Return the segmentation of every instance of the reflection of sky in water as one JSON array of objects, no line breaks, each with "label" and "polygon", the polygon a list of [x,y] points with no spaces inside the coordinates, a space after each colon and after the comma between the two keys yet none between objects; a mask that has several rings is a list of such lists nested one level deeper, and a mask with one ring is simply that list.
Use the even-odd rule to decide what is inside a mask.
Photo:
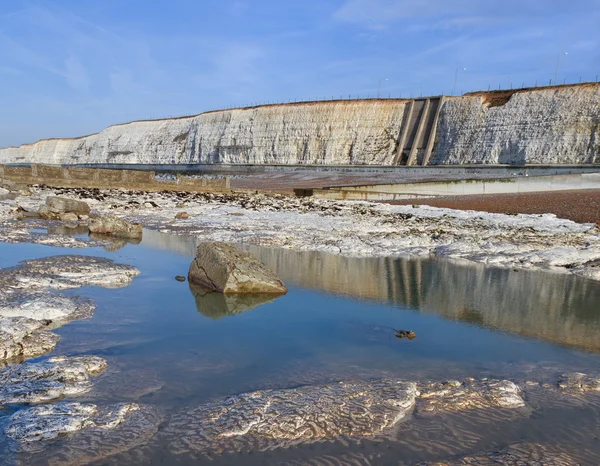
[{"label": "reflection of sky in water", "polygon": [[[99,255],[138,267],[142,273],[129,287],[115,290],[87,288],[67,292],[94,298],[98,304],[94,318],[72,323],[56,331],[63,337],[54,354],[95,354],[105,357],[110,364],[103,383],[127,384],[118,378],[127,373],[140,373],[140,379],[159,381],[163,388],[150,397],[163,406],[175,406],[248,390],[354,378],[392,376],[410,379],[524,374],[532,367],[587,370],[597,367],[599,356],[567,348],[553,342],[589,347],[598,335],[599,318],[593,310],[599,308],[600,284],[561,275],[506,271],[474,266],[461,266],[441,261],[416,261],[381,259],[352,259],[309,253],[251,248],[261,259],[280,274],[290,287],[289,294],[264,304],[193,295],[188,284],[175,281],[175,275],[186,275],[194,248],[192,239],[167,237],[156,233],[146,235],[143,245],[128,245],[113,253],[98,249],[60,249],[37,245],[0,245],[0,267],[10,266],[21,260],[56,254]],[[412,341],[395,339],[394,328],[416,330],[417,338]],[[518,334],[536,336],[526,339]]]}]

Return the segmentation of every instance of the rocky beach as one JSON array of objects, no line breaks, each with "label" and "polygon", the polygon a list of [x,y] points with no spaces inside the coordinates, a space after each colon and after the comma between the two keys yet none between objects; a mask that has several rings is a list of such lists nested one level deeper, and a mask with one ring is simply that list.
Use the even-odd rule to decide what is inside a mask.
[{"label": "rocky beach", "polygon": [[[96,304],[84,295],[63,294],[66,289],[95,286],[113,288],[126,287],[140,272],[134,267],[98,257],[72,254],[24,261],[0,271],[0,352],[4,369],[0,369],[0,405],[8,408],[0,418],[5,438],[0,445],[17,462],[52,458],[58,464],[81,464],[97,460],[116,462],[155,457],[150,443],[164,446],[166,458],[227,461],[233,455],[272,451],[283,451],[279,464],[297,464],[285,457],[291,447],[306,453],[307,445],[342,442],[358,445],[364,441],[404,445],[435,419],[469,419],[477,425],[489,417],[497,422],[526,422],[536,412],[555,405],[597,408],[600,379],[596,374],[571,373],[567,367],[536,371],[513,380],[466,375],[461,379],[429,380],[397,377],[359,380],[350,378],[322,384],[323,376],[308,377],[302,385],[244,392],[174,411],[147,403],[126,401],[96,404],[95,378],[107,370],[107,360],[94,355],[65,356],[52,351],[59,339],[52,330],[92,315]],[[1,241],[16,244],[29,243],[78,250],[103,247],[109,252],[139,241],[134,224],[164,234],[193,238],[198,241],[223,241],[249,248],[269,246],[305,253],[312,251],[359,258],[400,256],[440,259],[513,271],[536,271],[600,281],[600,228],[594,223],[577,223],[548,214],[499,214],[415,205],[399,206],[363,202],[331,201],[264,194],[162,193],[35,186],[17,189],[8,186],[16,196],[0,201],[0,231]],[[596,456],[592,448],[573,455],[549,445],[524,443],[463,457],[450,455],[445,463],[427,462],[418,464],[487,464],[491,460],[504,464],[570,464]],[[390,457],[375,451],[369,454],[354,453],[310,455],[313,464],[388,464]],[[475,445],[463,438],[471,430],[462,424],[450,443],[473,449]],[[444,457],[440,443],[428,447],[435,457]],[[102,223],[103,233],[85,233]],[[76,212],[80,202],[90,207]],[[235,315],[257,304],[230,313]]]}]

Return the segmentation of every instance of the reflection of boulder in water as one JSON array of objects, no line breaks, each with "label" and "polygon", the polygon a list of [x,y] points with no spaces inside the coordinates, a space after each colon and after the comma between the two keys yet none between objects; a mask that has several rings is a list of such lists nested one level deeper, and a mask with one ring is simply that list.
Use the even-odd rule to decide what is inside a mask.
[{"label": "reflection of boulder in water", "polygon": [[89,230],[87,225],[75,225],[69,226],[62,224],[61,225],[53,226],[47,228],[48,234],[74,236],[84,235],[88,234]]},{"label": "reflection of boulder in water", "polygon": [[104,249],[110,252],[115,252],[119,250],[129,244],[133,244],[135,245],[141,243],[141,238],[129,238],[117,237],[105,234],[95,233],[90,233],[89,235],[92,239],[106,243],[107,243]]},{"label": "reflection of boulder in water", "polygon": [[273,301],[279,297],[279,295],[267,294],[239,294],[227,295],[213,291],[192,283],[189,283],[190,290],[195,298],[197,310],[206,317],[217,319],[227,316],[235,315]]}]

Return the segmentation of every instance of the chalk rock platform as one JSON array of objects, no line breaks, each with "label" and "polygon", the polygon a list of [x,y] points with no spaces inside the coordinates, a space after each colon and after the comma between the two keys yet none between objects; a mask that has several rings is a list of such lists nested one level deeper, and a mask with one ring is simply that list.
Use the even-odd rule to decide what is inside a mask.
[{"label": "chalk rock platform", "polygon": [[107,458],[147,444],[157,431],[162,418],[161,414],[150,406],[133,403],[123,403],[102,407],[93,404],[71,403],[58,403],[58,404],[38,406],[20,411],[12,415],[4,430],[6,434],[12,441],[10,448],[16,464],[24,464],[81,465],[103,460]]},{"label": "chalk rock platform", "polygon": [[416,383],[384,379],[373,382],[348,381],[325,385],[306,386],[290,389],[257,391],[230,397],[177,414],[173,417],[165,433],[170,439],[170,448],[173,453],[193,453],[226,452],[287,446],[302,442],[331,439],[343,436],[359,437],[372,436],[392,427],[411,412],[417,395]]},{"label": "chalk rock platform", "polygon": [[93,285],[109,288],[116,288],[128,285],[139,272],[135,267],[119,264],[107,259],[86,256],[68,255],[25,261],[16,266],[0,270],[0,361],[18,358],[27,358],[39,356],[53,349],[60,337],[47,331],[65,324],[75,319],[91,317],[95,305],[90,299],[74,296],[67,296],[49,291],[75,288],[88,285]]},{"label": "chalk rock platform", "polygon": [[73,396],[88,392],[93,387],[89,376],[98,374],[106,368],[106,362],[103,358],[89,356],[81,357],[56,357],[40,362],[19,364],[0,370],[0,404],[17,404],[46,402],[68,396]]},{"label": "chalk rock platform", "polygon": [[30,319],[23,317],[16,317],[10,318],[0,317],[0,363],[19,358],[25,359],[39,356],[44,354],[53,349],[59,340],[59,336],[46,330],[52,321],[45,321]]}]

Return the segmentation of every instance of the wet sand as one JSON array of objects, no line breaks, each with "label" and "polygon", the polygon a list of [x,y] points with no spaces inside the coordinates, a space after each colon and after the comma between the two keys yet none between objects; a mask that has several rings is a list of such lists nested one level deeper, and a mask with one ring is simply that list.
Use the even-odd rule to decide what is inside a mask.
[{"label": "wet sand", "polygon": [[447,196],[425,199],[411,199],[399,201],[390,201],[389,204],[398,205],[427,205],[431,206],[465,210],[474,210],[494,213],[515,214],[521,213],[526,214],[535,214],[552,213],[561,218],[569,219],[581,223],[591,223],[600,222],[600,189],[595,190],[574,190],[550,192],[539,192],[515,194],[499,194],[456,196]]}]

